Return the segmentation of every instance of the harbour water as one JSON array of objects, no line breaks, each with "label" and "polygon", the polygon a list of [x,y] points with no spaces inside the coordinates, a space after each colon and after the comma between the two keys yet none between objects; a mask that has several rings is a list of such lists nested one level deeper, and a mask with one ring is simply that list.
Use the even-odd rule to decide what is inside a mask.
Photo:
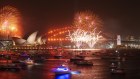
[{"label": "harbour water", "polygon": [[[0,71],[0,79],[140,79],[140,56],[139,56],[140,54],[134,54],[134,56],[128,56],[125,57],[125,61],[123,61],[123,69],[124,67],[125,74],[123,75],[118,74],[112,75],[109,68],[111,63],[112,63],[111,59],[101,59],[93,56],[93,58],[92,60],[94,64],[93,66],[86,66],[88,67],[82,66],[78,66],[74,64],[66,59],[51,59],[47,60],[43,63],[37,63],[34,65],[29,65],[27,69],[26,70],[22,70],[18,72],[10,71]],[[57,67],[65,62],[66,64],[66,60],[68,65],[71,70],[77,70],[82,72],[79,74],[69,75],[71,74],[60,75],[56,75],[51,71],[52,69]]]}]

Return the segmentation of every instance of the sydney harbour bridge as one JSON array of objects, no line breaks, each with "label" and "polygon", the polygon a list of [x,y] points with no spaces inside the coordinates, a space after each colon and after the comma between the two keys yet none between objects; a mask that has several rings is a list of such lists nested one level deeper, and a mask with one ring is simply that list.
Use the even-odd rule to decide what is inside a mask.
[{"label": "sydney harbour bridge", "polygon": [[[1,48],[0,50],[10,50],[22,52],[28,52],[26,51],[35,52],[33,51],[40,52],[45,52],[49,50],[50,49],[61,49],[65,50],[70,49],[77,49],[74,44],[70,39],[69,40],[68,34],[74,30],[74,28],[72,27],[65,27],[61,28],[55,29],[49,31],[45,34],[41,36],[37,36],[38,32],[35,32],[30,35],[29,36],[27,39],[17,38],[18,37],[13,37],[9,40],[0,40],[0,44]],[[90,50],[93,49],[112,49],[117,47],[117,35],[116,38],[108,37],[104,35],[104,39],[100,42],[95,45],[94,48],[90,48]],[[124,48],[138,48],[139,50],[140,46],[140,42],[139,40],[135,40],[131,38],[130,40],[122,39],[121,40],[121,46],[119,47]],[[84,45],[80,48],[82,49],[86,49],[87,51],[86,45]]]}]

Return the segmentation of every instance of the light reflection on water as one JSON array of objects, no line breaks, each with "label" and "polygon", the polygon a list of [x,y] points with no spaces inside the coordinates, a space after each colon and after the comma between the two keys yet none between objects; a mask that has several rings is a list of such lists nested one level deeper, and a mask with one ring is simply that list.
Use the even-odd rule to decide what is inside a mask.
[{"label": "light reflection on water", "polygon": [[[108,63],[106,61],[102,60],[93,60],[93,61],[95,65],[93,66],[84,67],[82,66],[77,66],[70,62],[68,64],[70,68],[74,71],[81,71],[81,73],[80,74],[76,74],[72,75],[69,79],[110,79],[110,76],[107,76],[111,74],[108,72]],[[65,61],[61,61],[57,60],[59,61],[47,61],[47,62],[49,65],[46,64],[45,66],[45,70],[48,70],[49,68],[53,68],[58,66],[64,62]]]},{"label": "light reflection on water", "polygon": [[64,74],[62,75],[55,75],[55,79],[71,79],[71,74]]},{"label": "light reflection on water", "polygon": [[41,65],[30,66],[29,65],[27,70],[23,70],[19,72],[12,72],[6,71],[6,72],[4,71],[0,72],[0,77],[3,79],[110,79],[108,75],[107,77],[108,73],[106,73],[106,70],[109,68],[106,68],[107,62],[100,60],[94,60],[92,61],[96,64],[94,66],[90,67],[83,67],[77,66],[70,62],[68,62],[68,64],[71,70],[76,71],[81,71],[81,73],[79,74],[69,75],[71,74],[59,75],[54,76],[56,75],[52,72],[51,71],[52,68],[56,68],[57,67],[65,62],[65,60],[61,61],[62,60],[56,60],[52,61],[45,61],[47,62]]},{"label": "light reflection on water", "polygon": [[20,72],[4,71],[0,71],[0,79],[140,79],[140,74],[139,76],[140,72],[139,73],[140,69],[140,65],[139,60],[135,60],[131,61],[132,60],[127,60],[125,68],[126,66],[127,70],[126,77],[122,76],[115,75],[111,76],[109,69],[109,64],[110,66],[109,62],[110,64],[109,60],[95,59],[93,60],[94,66],[90,67],[87,67],[77,66],[70,62],[68,62],[68,66],[69,66],[71,70],[76,71],[81,71],[81,73],[80,74],[68,75],[70,74],[60,75],[55,75],[52,71],[51,73],[51,69],[57,67],[62,64],[64,63],[64,59],[63,61],[61,60],[54,60],[46,61],[44,64],[32,66],[29,66],[27,70],[21,70]]}]

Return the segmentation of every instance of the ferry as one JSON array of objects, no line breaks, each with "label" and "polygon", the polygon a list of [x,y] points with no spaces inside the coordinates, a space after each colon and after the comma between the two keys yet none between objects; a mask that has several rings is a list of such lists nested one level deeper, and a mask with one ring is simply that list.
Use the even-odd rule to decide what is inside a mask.
[{"label": "ferry", "polygon": [[76,65],[81,66],[93,66],[93,62],[89,60],[81,60],[83,61],[79,61],[75,62]]},{"label": "ferry", "polygon": [[71,71],[66,65],[62,65],[58,67],[51,70],[55,73],[55,75],[70,74],[78,74],[82,72],[78,71]]},{"label": "ferry", "polygon": [[33,65],[34,63],[34,61],[29,58],[24,61],[27,65]]}]

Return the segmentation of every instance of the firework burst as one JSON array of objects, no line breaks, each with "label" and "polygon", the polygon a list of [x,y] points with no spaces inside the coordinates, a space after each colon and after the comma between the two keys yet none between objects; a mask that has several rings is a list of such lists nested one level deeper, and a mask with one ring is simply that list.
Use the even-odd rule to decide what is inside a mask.
[{"label": "firework burst", "polygon": [[82,31],[84,30],[78,29],[72,33],[69,32],[69,37],[72,42],[74,42],[77,48],[81,48],[80,47],[85,40],[84,41],[86,34],[87,36],[87,32]]},{"label": "firework burst", "polygon": [[98,16],[89,11],[85,11],[87,12],[80,12],[75,15],[74,21],[74,25],[76,28],[81,29],[87,31],[91,31],[96,28],[98,27],[99,28],[102,24],[102,23]]},{"label": "firework burst", "polygon": [[83,46],[84,45],[88,45],[89,48],[94,48],[95,44],[101,40],[102,38],[101,34],[100,36],[101,31],[97,31],[97,27],[100,27],[101,26],[101,22],[98,17],[94,15],[90,12],[80,12],[82,13],[77,13],[75,16],[74,23],[74,27],[75,25],[76,29],[75,31],[71,33],[69,32],[68,38],[69,37],[72,43],[73,41],[78,49],[79,48]]},{"label": "firework burst", "polygon": [[20,14],[16,8],[10,6],[6,6],[0,9],[0,33],[1,35],[5,35],[6,34],[12,36],[10,37],[14,36],[18,36],[21,37],[22,32],[21,34],[20,19],[21,21],[20,16]]},{"label": "firework burst", "polygon": [[[100,34],[100,32],[96,33],[96,31],[92,32],[86,31],[79,29],[78,29],[72,33],[69,32],[69,35],[68,35],[71,41],[75,43],[76,47],[79,48],[83,45],[86,44],[89,46],[87,47],[93,48],[94,46],[102,37]],[[95,30],[95,29],[94,28],[94,30]]]}]

